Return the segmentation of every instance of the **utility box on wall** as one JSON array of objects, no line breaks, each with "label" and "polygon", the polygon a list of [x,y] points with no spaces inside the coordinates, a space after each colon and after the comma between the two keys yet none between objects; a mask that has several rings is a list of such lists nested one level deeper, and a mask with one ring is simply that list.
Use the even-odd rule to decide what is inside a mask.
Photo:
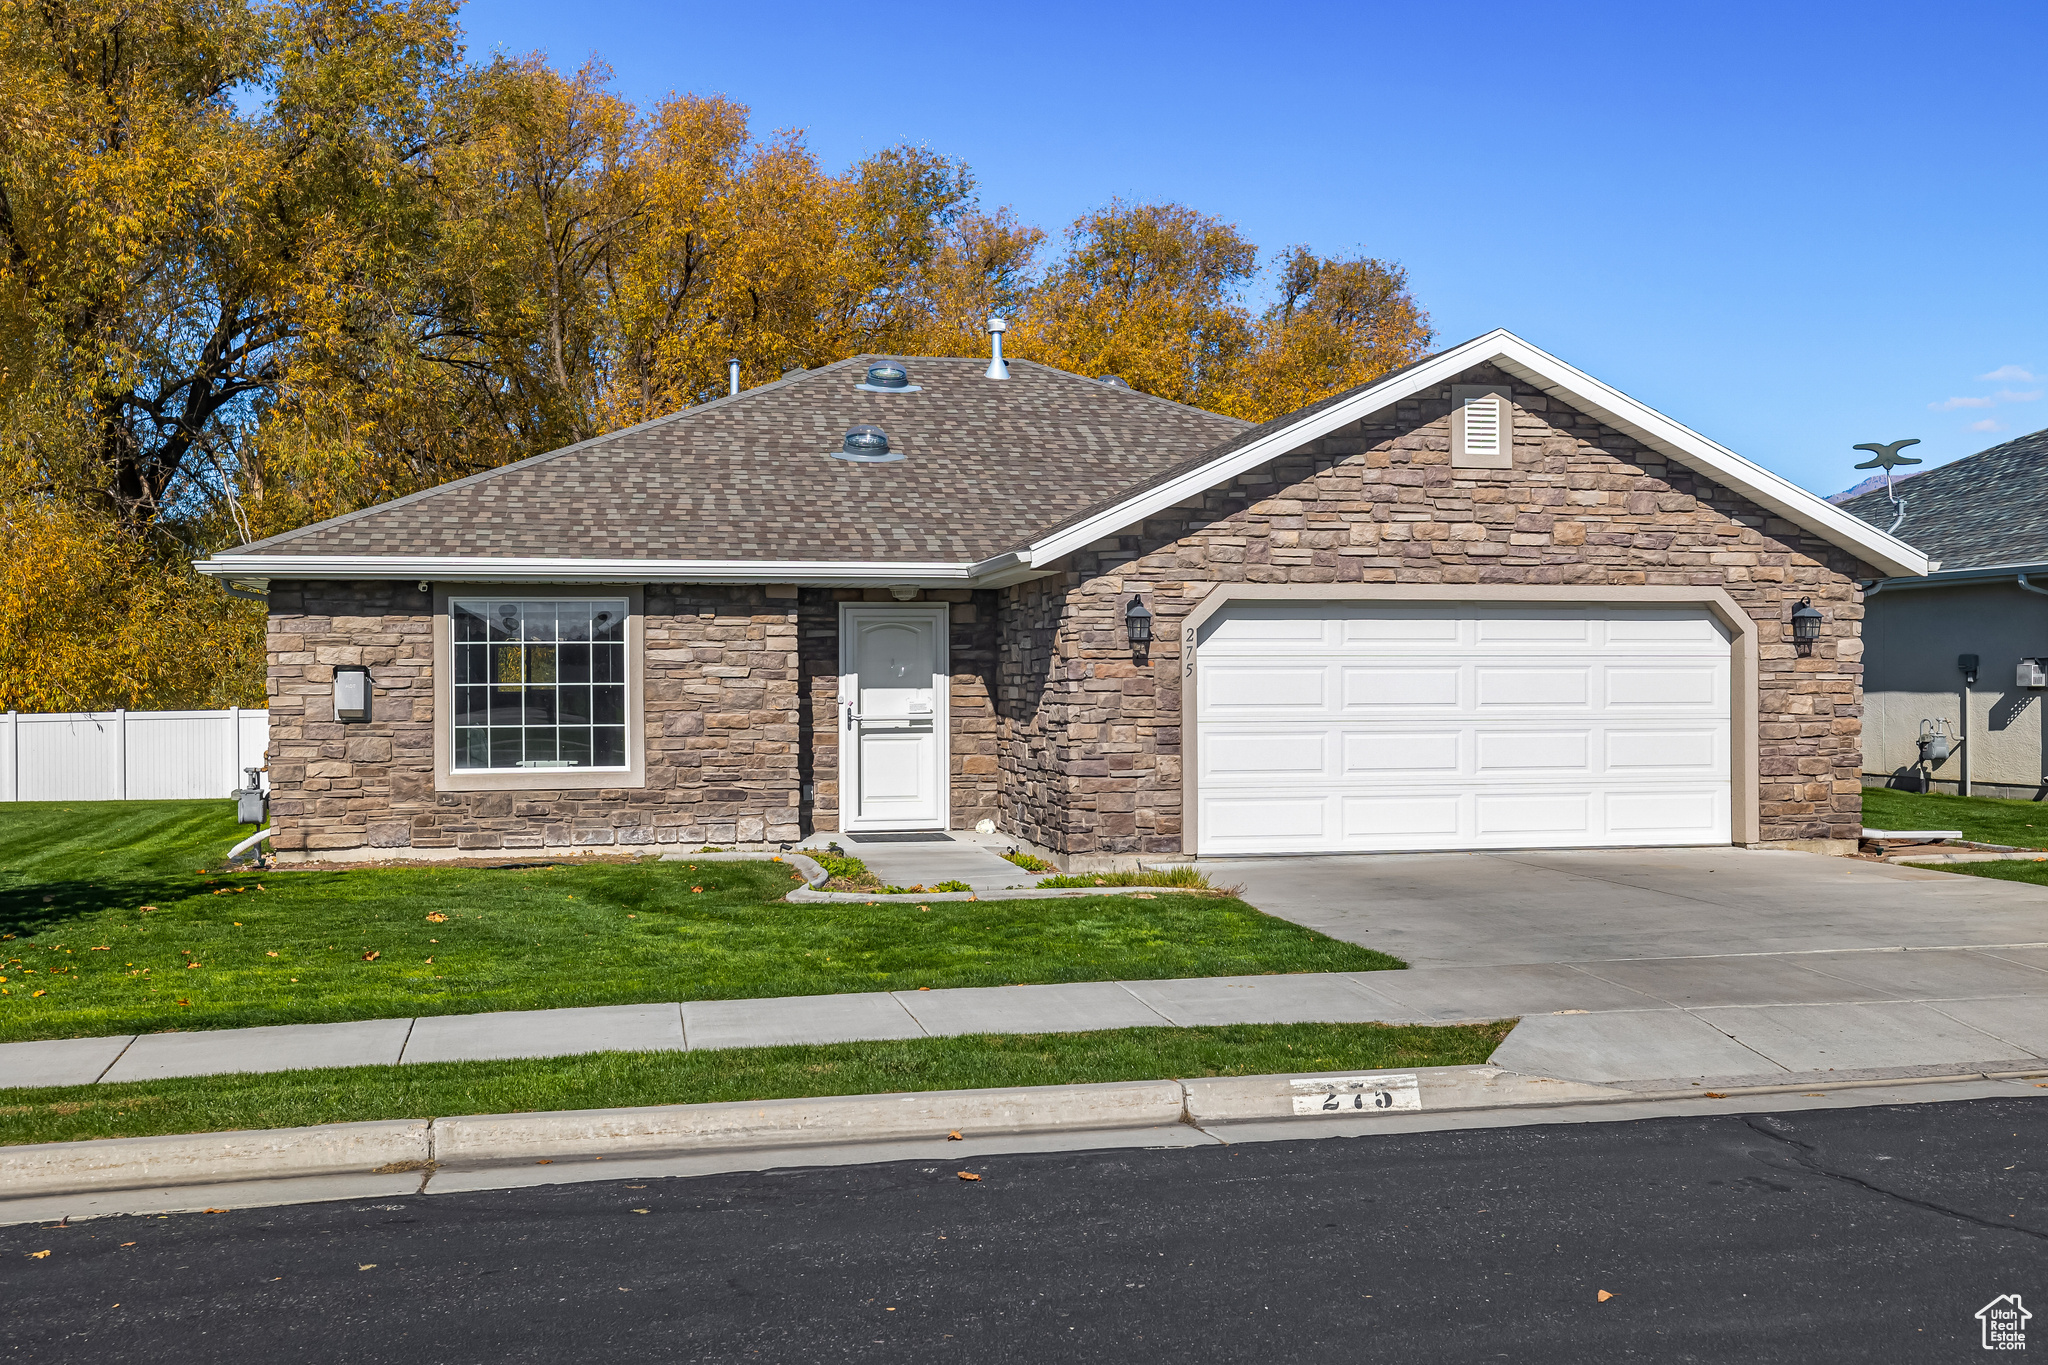
[{"label": "utility box on wall", "polygon": [[335,714],[336,719],[346,722],[367,720],[369,715],[370,685],[367,668],[359,666],[337,666],[334,671],[333,683]]},{"label": "utility box on wall", "polygon": [[2042,662],[2039,658],[2025,658],[2020,660],[2017,669],[2016,686],[2022,689],[2031,689],[2038,690],[2048,686],[2048,670],[2044,670]]}]

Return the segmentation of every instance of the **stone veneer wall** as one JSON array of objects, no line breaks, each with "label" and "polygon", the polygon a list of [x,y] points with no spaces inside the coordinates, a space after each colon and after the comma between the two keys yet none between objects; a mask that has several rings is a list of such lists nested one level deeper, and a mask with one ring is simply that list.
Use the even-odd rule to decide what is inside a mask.
[{"label": "stone veneer wall", "polygon": [[[946,589],[922,591],[908,600],[949,603],[951,827],[964,830],[998,814],[998,767],[994,677],[997,665],[997,592]],[[799,616],[803,706],[802,773],[810,795],[804,831],[838,831],[841,806],[839,750],[839,607],[843,601],[889,603],[901,600],[885,589],[803,589]]]},{"label": "stone veneer wall", "polygon": [[[1760,623],[1758,732],[1762,840],[1855,839],[1861,826],[1860,732],[1861,600],[1854,579],[1877,574],[1852,556],[1488,365],[1456,382],[1511,385],[1515,398],[1514,469],[1474,471],[1449,464],[1450,384],[1366,418],[1071,557],[1063,573],[1004,591],[999,699],[1002,827],[1088,865],[1138,854],[1181,851],[1181,621],[1216,582],[1289,583],[1683,585],[1723,587]],[[1135,585],[1146,585],[1156,627],[1150,660],[1134,664],[1123,638],[1123,607]],[[1802,596],[1823,614],[1822,638],[1802,654],[1781,624]]]},{"label": "stone veneer wall", "polygon": [[[279,850],[310,855],[356,849],[473,850],[578,846],[778,842],[799,838],[798,593],[791,587],[648,587],[644,603],[646,772],[645,788],[436,793],[433,769],[434,686],[431,600],[409,585],[375,582],[274,584],[270,596],[269,661],[273,843]],[[332,669],[339,664],[367,665],[374,687],[370,720],[346,725],[331,718]]]}]

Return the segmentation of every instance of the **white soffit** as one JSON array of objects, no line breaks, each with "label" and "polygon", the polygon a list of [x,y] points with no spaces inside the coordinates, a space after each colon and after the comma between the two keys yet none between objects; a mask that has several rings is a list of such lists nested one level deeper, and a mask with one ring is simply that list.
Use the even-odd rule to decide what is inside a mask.
[{"label": "white soffit", "polygon": [[1424,361],[1178,477],[1031,545],[1030,564],[1039,568],[1228,479],[1379,410],[1451,380],[1476,365],[1491,362],[1526,383],[1654,449],[1893,576],[1922,576],[1935,566],[1923,553],[1504,330],[1496,330]]}]

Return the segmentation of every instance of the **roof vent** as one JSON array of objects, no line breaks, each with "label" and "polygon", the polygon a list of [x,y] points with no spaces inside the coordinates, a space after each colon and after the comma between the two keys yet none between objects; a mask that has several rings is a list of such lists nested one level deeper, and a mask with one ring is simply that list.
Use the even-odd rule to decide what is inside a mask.
[{"label": "roof vent", "polygon": [[893,361],[882,361],[870,366],[866,371],[865,382],[855,385],[857,389],[872,392],[915,392],[922,391],[920,387],[910,383],[907,371],[903,366]]},{"label": "roof vent", "polygon": [[1006,320],[998,316],[992,316],[987,321],[987,329],[992,341],[992,360],[985,373],[985,377],[996,380],[1006,380],[1011,376],[1002,354],[1002,337],[1007,328]]},{"label": "roof vent", "polygon": [[851,428],[844,437],[841,450],[834,453],[835,457],[853,462],[874,463],[897,461],[905,458],[901,452],[892,451],[886,434],[878,427],[870,425],[858,425]]},{"label": "roof vent", "polygon": [[1127,381],[1118,375],[1106,374],[1097,377],[1097,382],[1109,387],[1129,390],[1130,386]]}]

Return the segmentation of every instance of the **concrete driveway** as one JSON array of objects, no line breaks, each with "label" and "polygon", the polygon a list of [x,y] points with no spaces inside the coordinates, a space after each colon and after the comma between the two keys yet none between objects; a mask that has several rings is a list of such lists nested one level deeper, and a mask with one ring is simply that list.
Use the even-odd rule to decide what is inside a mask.
[{"label": "concrete driveway", "polygon": [[1523,1021],[1492,1060],[1518,1071],[1613,1083],[1724,1083],[2039,1069],[2048,1053],[2048,888],[1808,854],[1718,848],[1704,849],[1375,856],[1202,863],[1215,883],[1244,882],[1246,898],[1264,911],[1406,959],[1410,971],[1365,974],[1360,982],[1390,1004],[1384,1018],[1444,1021],[1521,1016]]}]

